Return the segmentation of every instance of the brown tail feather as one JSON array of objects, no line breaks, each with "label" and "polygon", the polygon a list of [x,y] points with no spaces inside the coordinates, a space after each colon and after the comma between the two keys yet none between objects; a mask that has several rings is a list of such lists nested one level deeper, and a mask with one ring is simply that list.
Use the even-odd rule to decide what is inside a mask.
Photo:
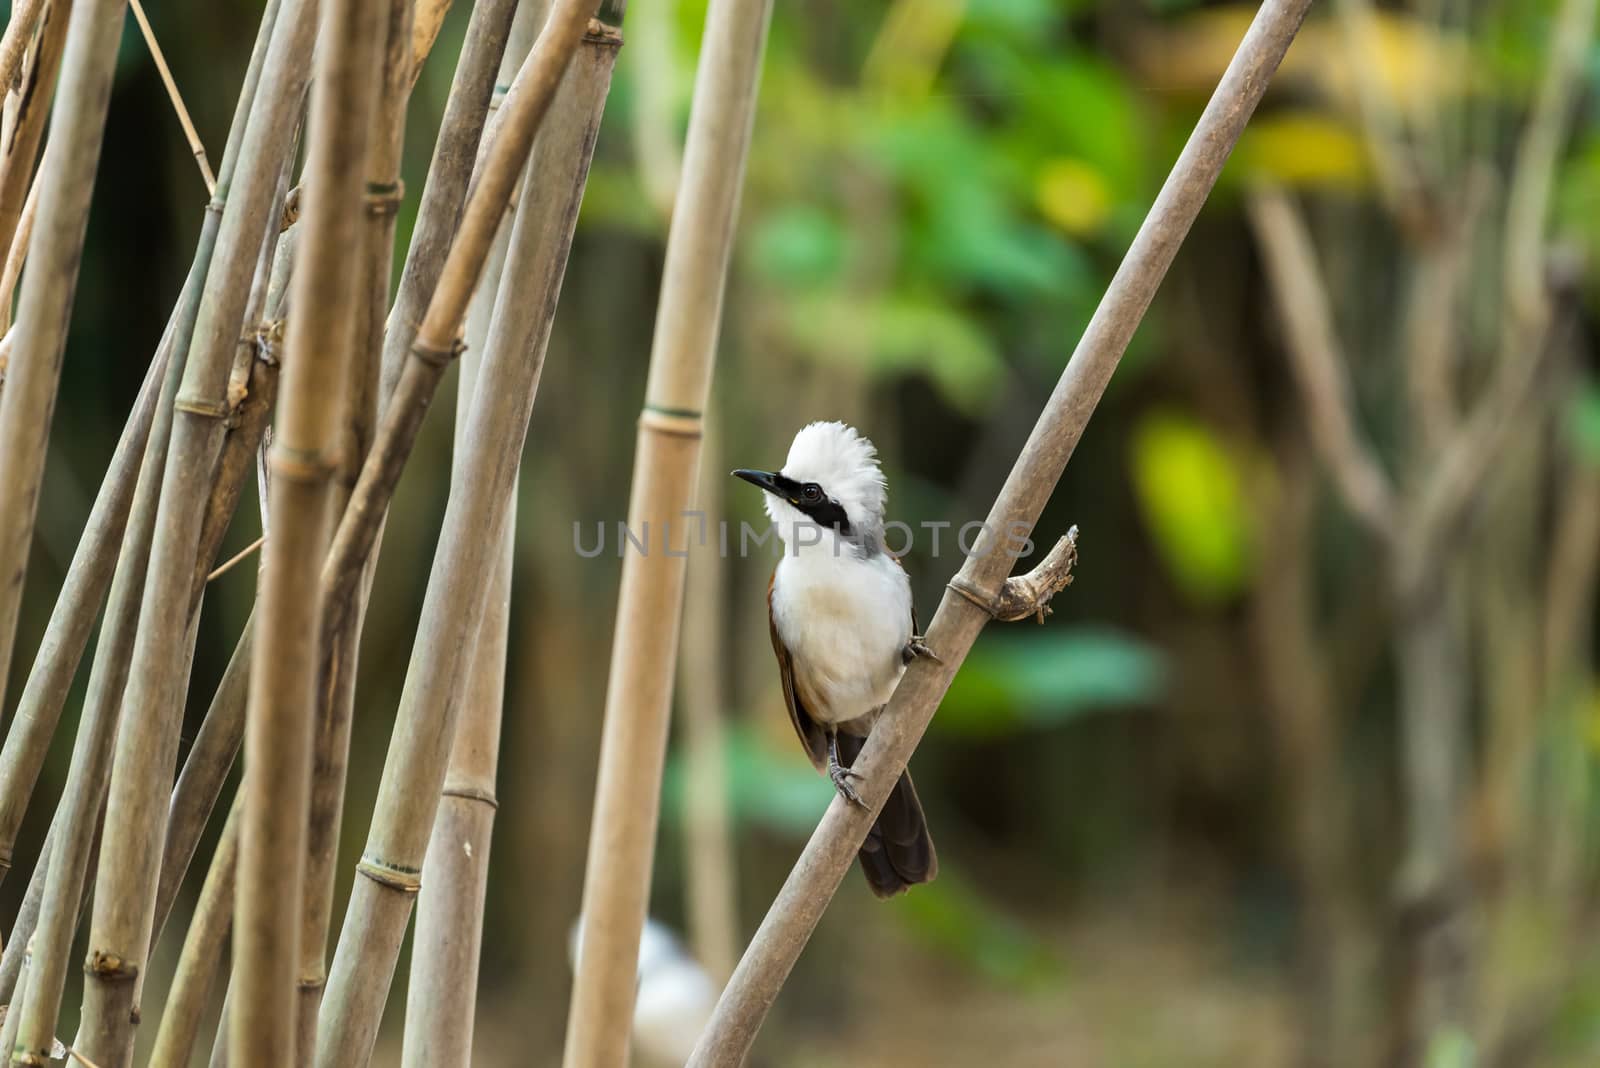
[{"label": "brown tail feather", "polygon": [[[932,881],[936,877],[938,868],[936,852],[927,828],[926,819],[909,772],[903,772],[858,853],[860,864],[873,893],[880,898],[889,898],[915,885]],[[863,740],[841,733],[838,739],[840,760],[847,765],[853,764]]]}]

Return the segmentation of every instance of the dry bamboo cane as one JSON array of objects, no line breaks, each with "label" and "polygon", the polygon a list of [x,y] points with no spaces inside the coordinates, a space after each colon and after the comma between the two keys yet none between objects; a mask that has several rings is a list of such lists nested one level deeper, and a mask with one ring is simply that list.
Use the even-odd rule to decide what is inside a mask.
[{"label": "dry bamboo cane", "polygon": [[[375,129],[365,160],[367,213],[356,243],[362,257],[358,271],[356,357],[349,367],[349,401],[339,458],[339,483],[333,493],[332,508],[342,512],[370,448],[377,420],[381,353],[393,258],[395,215],[401,199],[400,168],[406,109],[412,79],[411,0],[387,0],[388,16]],[[318,1012],[326,976],[326,957],[354,707],[359,640],[377,554],[376,546],[366,562],[355,609],[347,615],[341,631],[322,631],[323,648],[332,654],[318,659],[331,668],[331,675],[318,674],[314,681],[315,709],[307,858],[298,952],[295,1064],[310,1064],[314,1056]]]},{"label": "dry bamboo cane", "polygon": [[0,40],[0,96],[18,85],[21,79],[23,59],[27,45],[47,0],[18,0],[12,7],[11,17]]},{"label": "dry bamboo cane", "polygon": [[[16,288],[25,262],[37,206],[40,184],[36,173],[25,202],[3,266],[0,270],[0,334],[8,332],[13,324]],[[42,157],[38,171],[44,172],[46,164]]]},{"label": "dry bamboo cane", "polygon": [[201,1018],[212,995],[233,921],[231,905],[234,895],[238,850],[239,805],[237,800],[229,814],[187,932],[149,1062],[150,1068],[187,1068],[200,1027]]},{"label": "dry bamboo cane", "polygon": [[[741,1065],[791,968],[845,874],[894,781],[898,778],[970,647],[992,614],[1011,618],[1002,605],[1037,601],[1033,576],[1007,579],[1016,546],[1031,532],[1122,355],[1222,167],[1305,16],[1312,0],[1265,0],[1098,307],[993,506],[975,551],[952,581],[927,632],[927,643],[943,660],[913,663],[856,762],[863,775],[865,810],[834,799],[734,973],[688,1065],[696,1067]],[[1041,568],[1054,578],[1049,557]]]},{"label": "dry bamboo cane", "polygon": [[86,0],[68,27],[62,70],[52,121],[52,150],[35,223],[33,266],[21,282],[21,318],[14,330],[5,391],[0,396],[0,501],[0,695],[5,692],[44,465],[45,456],[103,132],[122,14],[119,0]]},{"label": "dry bamboo cane", "polygon": [[[106,595],[130,507],[134,483],[155,414],[156,386],[165,372],[164,355],[153,361],[145,386],[109,468],[23,692],[13,726],[0,753],[0,857],[8,864],[15,836],[99,608]],[[189,346],[203,282],[214,250],[218,221],[217,211],[205,214],[190,277],[178,307],[165,352],[178,352],[181,366]],[[240,94],[223,159],[224,175],[230,170],[259,81],[267,40],[281,0],[271,0],[267,7]],[[167,407],[162,426],[169,425],[172,393],[161,402]]]},{"label": "dry bamboo cane", "polygon": [[640,935],[644,923],[657,825],[687,552],[665,551],[675,525],[684,544],[698,467],[703,409],[707,404],[724,292],[771,8],[770,1],[713,0],[708,9],[686,143],[683,174],[670,230],[644,407],[641,413],[628,520],[630,530],[662,531],[663,552],[627,555],[622,571],[582,907],[583,927],[563,1061],[566,1068],[621,1068],[627,1056]]},{"label": "dry bamboo cane", "polygon": [[[716,550],[717,540],[701,536],[691,547],[685,580],[684,629],[677,686],[685,767],[683,804],[685,893],[689,938],[696,956],[718,983],[725,982],[737,961],[739,938],[732,831],[730,825],[726,732],[725,641],[725,570]],[[720,445],[719,421],[713,420],[706,436],[698,475],[697,508],[703,517],[697,524],[701,531],[723,519],[724,486],[727,476]]]},{"label": "dry bamboo cane", "polygon": [[477,0],[473,8],[442,119],[411,240],[385,339],[382,372],[381,405],[388,406],[416,335],[415,325],[424,315],[457,230],[480,145],[495,83],[518,4],[517,0]]},{"label": "dry bamboo cane", "polygon": [[86,976],[84,1011],[80,1047],[89,1058],[107,1067],[123,1063],[131,1050],[135,981],[148,953],[170,770],[175,762],[184,686],[191,578],[197,563],[204,507],[226,429],[228,378],[280,174],[293,138],[308,76],[316,21],[314,0],[288,0],[274,25],[260,83],[241,146],[232,189],[219,183],[217,195],[227,197],[180,393],[165,475],[126,701],[141,714],[123,717],[112,771],[105,843],[100,862]]},{"label": "dry bamboo cane", "polygon": [[[455,341],[485,259],[523,164],[561,78],[586,27],[592,0],[562,0],[517,76],[466,204],[458,234],[448,253],[392,393],[388,393],[383,422],[334,539],[325,571],[324,630],[332,634],[343,626],[378,535],[390,495],[445,368],[458,352]],[[391,324],[407,323],[396,308]]]},{"label": "dry bamboo cane", "polygon": [[6,141],[4,153],[0,157],[0,247],[11,248],[23,213],[49,108],[51,90],[61,63],[72,4],[70,0],[54,0],[45,11],[35,60],[26,74],[13,131]]},{"label": "dry bamboo cane", "polygon": [[318,630],[318,570],[327,542],[335,460],[352,361],[356,361],[357,318],[350,313],[359,290],[362,172],[379,97],[385,0],[327,0],[323,7],[312,99],[302,249],[291,287],[294,312],[287,324],[285,368],[270,464],[271,529],[265,546],[246,726],[247,763],[240,833],[232,978],[234,1009],[229,1018],[229,1059],[233,1065],[274,1067],[294,1062],[299,917],[302,906],[312,765]]},{"label": "dry bamboo cane", "polygon": [[[514,489],[505,541],[506,553],[492,579],[484,621],[479,633],[441,800],[425,856],[408,986],[402,1065],[470,1064],[489,847],[495,808],[495,779],[502,705],[515,517]],[[501,226],[469,311],[457,395],[454,460],[463,457],[468,419],[503,273],[511,227],[509,220]],[[501,71],[517,62],[518,40],[507,48]]]},{"label": "dry bamboo cane", "polygon": [[[162,393],[137,480],[131,514],[115,566],[106,617],[92,663],[66,788],[52,827],[57,832],[47,861],[42,856],[34,878],[42,877],[44,890],[41,909],[29,938],[38,948],[25,999],[18,999],[19,1015],[26,1018],[12,1063],[42,1063],[54,1034],[92,845],[103,811],[106,781],[138,615],[177,390],[183,362],[169,358]],[[202,270],[193,271],[180,305],[198,303]]]},{"label": "dry bamboo cane", "polygon": [[[371,829],[335,957],[323,1008],[316,1063],[325,1067],[369,1058],[435,816],[466,678],[467,661],[485,612],[488,589],[500,557],[510,497],[590,159],[620,36],[595,21],[560,86],[561,92],[542,133],[524,187],[501,291],[521,295],[516,301],[503,297],[498,304],[512,313],[496,321],[487,344],[459,481],[455,478]],[[541,41],[560,23],[559,7]],[[426,323],[418,344],[433,335]]]},{"label": "dry bamboo cane", "polygon": [[151,362],[90,513],[0,753],[0,878],[9,869],[17,833],[98,611],[107,590],[133,502],[136,478],[161,398],[161,387],[173,348],[171,322]]}]

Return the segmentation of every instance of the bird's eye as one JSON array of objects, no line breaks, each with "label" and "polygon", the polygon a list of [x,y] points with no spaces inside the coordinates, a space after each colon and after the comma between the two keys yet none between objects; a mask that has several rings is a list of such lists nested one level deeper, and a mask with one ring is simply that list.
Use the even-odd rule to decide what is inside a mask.
[{"label": "bird's eye", "polygon": [[819,503],[823,497],[821,487],[814,483],[810,483],[805,485],[802,489],[802,500],[808,504],[814,504]]}]

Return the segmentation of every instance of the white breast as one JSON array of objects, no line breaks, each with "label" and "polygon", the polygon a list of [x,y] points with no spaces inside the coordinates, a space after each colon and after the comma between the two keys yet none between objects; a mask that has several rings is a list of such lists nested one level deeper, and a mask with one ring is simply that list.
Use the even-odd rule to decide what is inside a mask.
[{"label": "white breast", "polygon": [[890,557],[880,553],[865,559],[823,551],[786,554],[778,566],[773,595],[773,610],[778,631],[793,661],[797,684],[820,697],[808,710],[818,721],[838,723],[867,715],[887,702],[904,668],[902,653],[912,633],[910,583],[905,573]]}]

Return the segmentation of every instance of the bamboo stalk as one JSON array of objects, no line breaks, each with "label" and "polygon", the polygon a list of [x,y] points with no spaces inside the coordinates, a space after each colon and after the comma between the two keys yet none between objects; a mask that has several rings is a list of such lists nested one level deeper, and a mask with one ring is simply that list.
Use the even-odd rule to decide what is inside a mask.
[{"label": "bamboo stalk", "polygon": [[0,247],[11,248],[23,213],[48,115],[51,93],[61,64],[72,5],[71,0],[53,0],[43,15],[34,61],[25,73],[13,125],[5,140],[4,151],[0,158]]},{"label": "bamboo stalk", "polygon": [[[137,621],[173,413],[173,404],[182,372],[181,360],[168,360],[161,397],[138,476],[130,517],[115,566],[106,618],[95,650],[65,792],[53,823],[57,833],[45,871],[44,896],[35,931],[28,932],[40,950],[18,1016],[23,1018],[13,1063],[29,1063],[26,1056],[44,1058],[54,1037],[72,937],[78,922],[90,852],[103,809],[106,782]],[[198,283],[204,272],[194,271],[183,302],[192,304],[199,300]]]},{"label": "bamboo stalk", "polygon": [[[730,825],[725,722],[727,705],[724,676],[725,572],[713,538],[700,538],[691,547],[685,580],[684,629],[677,688],[683,718],[681,738],[684,758],[684,864],[688,930],[696,958],[719,983],[727,980],[738,958],[738,920],[732,835]],[[706,438],[699,467],[696,505],[707,528],[723,519],[723,488],[727,475],[714,422]]]},{"label": "bamboo stalk", "polygon": [[[39,175],[35,174],[31,184],[0,275],[0,333],[9,332],[14,320],[14,300],[17,286],[26,258],[32,232],[40,186]],[[39,169],[41,173],[45,171],[46,161],[42,157]]]},{"label": "bamboo stalk", "polygon": [[[370,448],[377,420],[380,365],[393,256],[395,215],[401,196],[400,166],[407,102],[412,81],[411,0],[390,0],[375,130],[365,161],[368,194],[367,213],[356,244],[362,257],[358,270],[356,359],[349,366],[349,403],[339,451],[339,479],[331,502],[335,512],[343,510]],[[331,675],[319,674],[314,683],[316,701],[306,873],[298,958],[295,1063],[308,1064],[314,1059],[317,1018],[326,977],[326,957],[353,716],[359,640],[377,552],[367,558],[356,608],[347,616],[341,631],[323,631],[323,647],[332,653],[320,661],[331,669]]]},{"label": "bamboo stalk", "polygon": [[385,340],[382,371],[381,404],[387,409],[416,336],[415,324],[421,321],[436,287],[463,210],[498,71],[518,4],[516,0],[477,0],[473,8],[439,130]]},{"label": "bamboo stalk", "polygon": [[[513,491],[505,538],[506,554],[492,578],[485,617],[473,653],[468,683],[438,810],[425,855],[407,995],[402,1065],[470,1064],[491,833],[496,806],[495,779],[505,678],[505,663],[516,502]],[[501,226],[469,311],[457,395],[454,466],[463,458],[468,421],[504,271],[511,229],[509,220]],[[502,76],[529,44],[514,31],[502,65]]]},{"label": "bamboo stalk", "polygon": [[213,993],[232,926],[234,892],[237,867],[240,806],[237,799],[227,819],[180,952],[179,961],[149,1061],[151,1068],[187,1068],[198,1036],[201,1018]]},{"label": "bamboo stalk", "polygon": [[112,769],[106,835],[97,881],[79,1048],[91,1059],[108,1066],[123,1063],[131,1047],[136,979],[149,950],[170,770],[175,764],[185,678],[192,588],[207,495],[226,430],[228,379],[262,243],[278,223],[272,199],[293,138],[308,77],[315,27],[315,0],[288,0],[273,26],[260,81],[241,143],[233,182],[220,181],[210,210],[222,210],[216,245],[184,373],[168,456],[126,701],[146,714],[122,720]]},{"label": "bamboo stalk", "polygon": [[1222,167],[1305,16],[1312,0],[1265,0],[1089,324],[989,514],[986,533],[952,584],[968,592],[947,591],[927,632],[927,643],[943,661],[920,660],[911,666],[858,758],[865,810],[834,799],[739,963],[688,1065],[698,1067],[741,1064],[791,968],[845,874],[894,781],[902,771],[956,671],[991,614],[978,601],[993,603],[1018,580],[1006,580],[1013,558],[996,539],[1025,535],[1035,524],[1122,355]]},{"label": "bamboo stalk", "polygon": [[[134,481],[155,421],[161,428],[156,436],[165,450],[175,385],[160,395],[153,384],[163,377],[170,352],[177,352],[181,369],[193,334],[203,282],[214,253],[221,203],[205,215],[191,273],[136,407],[104,481],[23,693],[14,728],[0,753],[0,851],[8,860],[18,825],[42,763],[101,601],[105,598],[117,558],[110,548],[121,541],[132,505]],[[236,105],[222,164],[224,176],[231,174],[259,82],[268,40],[281,0],[269,0]],[[113,609],[108,618],[124,611],[137,612],[140,593],[130,584],[131,605]],[[142,560],[136,566],[141,573],[146,565]],[[157,418],[157,397],[163,413]],[[142,428],[129,437],[136,423]]]},{"label": "bamboo stalk", "polygon": [[0,752],[0,877],[9,869],[18,830],[98,612],[107,592],[133,502],[136,480],[161,398],[161,386],[171,357],[176,313],[149,367],[92,508],[18,704],[17,710]]},{"label": "bamboo stalk", "polygon": [[[22,282],[21,303],[27,313],[15,328],[0,406],[0,497],[0,629],[0,695],[5,692],[37,508],[47,444],[104,127],[117,33],[120,29],[121,7],[115,0],[85,0],[78,17],[67,24],[65,5],[46,18],[36,75],[53,74],[52,43],[65,28],[63,67],[52,124],[51,170],[42,190],[36,223],[34,265]],[[6,160],[19,168],[28,127],[42,123],[46,102],[35,92]],[[9,248],[16,216],[0,233],[0,247]],[[0,172],[0,213],[5,209],[6,174]],[[24,173],[17,187],[25,193],[28,176]],[[19,215],[23,196],[19,192],[16,211]]]},{"label": "bamboo stalk", "polygon": [[19,86],[22,71],[23,59],[30,38],[45,6],[47,0],[18,0],[12,5],[11,17],[0,40],[0,95]]},{"label": "bamboo stalk", "polygon": [[271,529],[263,560],[246,726],[247,765],[240,833],[232,975],[235,1007],[229,1018],[229,1060],[236,1066],[276,1066],[294,1062],[299,919],[302,908],[312,765],[318,632],[318,570],[326,547],[336,453],[356,341],[357,317],[350,314],[359,290],[362,172],[378,102],[385,7],[383,0],[329,0],[323,5],[312,99],[302,246],[291,286],[293,307],[286,335],[287,358],[270,462]]},{"label": "bamboo stalk", "polygon": [[[628,523],[632,529],[679,530],[678,543],[687,543],[683,514],[692,504],[700,450],[702,415],[708,395],[771,4],[713,0],[707,13],[677,202],[670,227],[643,413],[640,418]],[[644,924],[653,857],[682,603],[686,552],[627,555],[622,570],[583,896],[582,931],[563,1060],[565,1068],[621,1068],[627,1056],[629,1029],[618,1022],[630,1019],[635,995],[639,938]]]},{"label": "bamboo stalk", "polygon": [[[389,497],[446,365],[458,353],[455,340],[508,199],[563,73],[585,29],[592,0],[561,0],[512,86],[486,158],[473,185],[455,242],[451,245],[419,328],[415,331],[372,450],[365,464],[333,543],[325,573],[324,629],[331,634],[342,627],[381,526]],[[396,307],[391,323],[406,323]]]},{"label": "bamboo stalk", "polygon": [[[498,302],[511,313],[497,320],[488,340],[459,479],[454,480],[368,841],[335,956],[322,1012],[316,1064],[327,1067],[369,1057],[438,805],[471,651],[485,613],[488,588],[499,562],[517,461],[525,434],[619,36],[593,21],[540,136],[523,190],[501,292],[520,295]],[[534,64],[552,37],[559,41],[564,19],[583,4],[559,4],[528,62]],[[487,168],[474,195],[453,259],[472,230],[473,210],[490,184]],[[442,325],[432,314],[419,332],[418,346],[427,345]],[[499,208],[486,221],[491,240]]]}]

